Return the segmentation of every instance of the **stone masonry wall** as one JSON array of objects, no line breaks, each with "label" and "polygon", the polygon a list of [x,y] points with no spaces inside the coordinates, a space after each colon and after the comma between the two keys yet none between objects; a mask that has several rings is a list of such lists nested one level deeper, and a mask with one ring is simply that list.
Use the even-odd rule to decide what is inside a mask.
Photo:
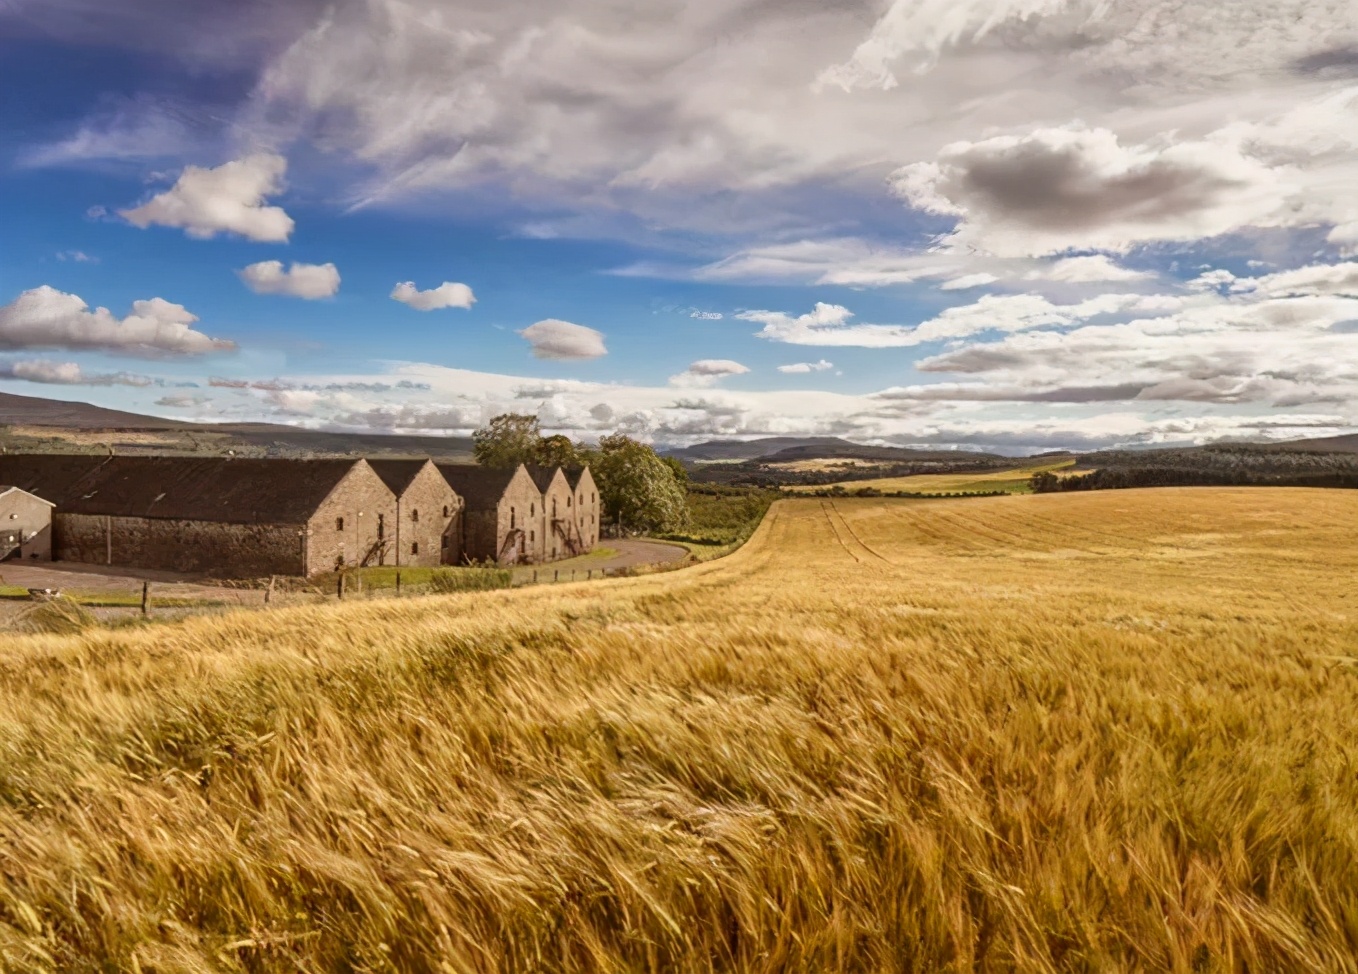
[{"label": "stone masonry wall", "polygon": [[555,560],[569,556],[563,534],[570,534],[574,511],[572,491],[564,475],[558,468],[543,495],[542,500],[543,511],[540,522],[544,543],[542,547],[543,560]]},{"label": "stone masonry wall", "polygon": [[24,491],[7,491],[0,499],[0,558],[11,557],[26,560],[51,560],[51,528],[52,506]]},{"label": "stone masonry wall", "polygon": [[308,524],[307,549],[305,571],[308,575],[332,571],[338,568],[371,565],[394,565],[397,508],[395,495],[365,461],[359,461],[319,506]]},{"label": "stone masonry wall", "polygon": [[94,564],[213,574],[229,577],[301,574],[303,543],[300,525],[244,525],[201,521],[69,514],[57,513],[53,521],[56,559]]},{"label": "stone masonry wall", "polygon": [[463,502],[432,463],[424,466],[398,500],[398,512],[393,564],[404,566],[434,566],[459,563],[462,559],[461,519]]}]

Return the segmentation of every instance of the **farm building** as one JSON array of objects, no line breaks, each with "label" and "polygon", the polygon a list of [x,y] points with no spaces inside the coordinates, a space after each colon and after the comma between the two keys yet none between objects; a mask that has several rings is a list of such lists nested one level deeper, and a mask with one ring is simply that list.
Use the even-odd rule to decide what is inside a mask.
[{"label": "farm building", "polygon": [[15,559],[51,560],[52,551],[52,503],[17,487],[0,485],[0,561]]},{"label": "farm building", "polygon": [[52,537],[53,553],[57,560],[226,575],[310,574],[342,567],[383,563],[392,557],[384,527],[396,517],[395,495],[364,460],[280,460],[156,457],[77,457],[0,455],[0,481],[12,483],[54,504]]},{"label": "farm building", "polygon": [[582,551],[592,550],[597,543],[600,529],[601,514],[597,487],[588,466],[575,468],[567,468],[563,470],[574,497],[575,528]]},{"label": "farm building", "polygon": [[523,465],[510,469],[489,469],[472,465],[439,464],[438,468],[453,489],[465,502],[463,521],[463,560],[473,562],[485,561],[509,564],[542,561],[541,492]]},{"label": "farm building", "polygon": [[397,566],[433,566],[459,563],[462,559],[463,501],[432,461],[425,459],[403,460],[373,459],[368,463],[396,497],[396,514],[392,536],[393,564]]},{"label": "farm building", "polygon": [[554,560],[582,553],[578,535],[575,531],[573,493],[565,475],[560,467],[530,466],[526,468],[541,493],[541,507],[539,526],[543,540],[543,560]]}]

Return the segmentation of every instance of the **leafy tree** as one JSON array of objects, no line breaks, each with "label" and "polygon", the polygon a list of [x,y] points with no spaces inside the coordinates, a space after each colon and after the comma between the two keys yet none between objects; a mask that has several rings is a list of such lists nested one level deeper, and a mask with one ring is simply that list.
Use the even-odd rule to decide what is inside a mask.
[{"label": "leafy tree", "polygon": [[541,439],[537,446],[534,462],[544,467],[577,467],[583,465],[581,454],[574,443],[565,435],[557,434]]},{"label": "leafy tree", "polygon": [[1050,471],[1040,471],[1031,476],[1031,488],[1034,493],[1043,493],[1060,491],[1062,488],[1060,478]]},{"label": "leafy tree", "polygon": [[680,460],[672,456],[664,456],[659,459],[669,467],[677,482],[682,486],[686,487],[690,480],[689,473]]},{"label": "leafy tree", "polygon": [[491,419],[487,426],[477,429],[473,434],[475,460],[481,465],[492,468],[510,468],[522,463],[534,463],[542,440],[539,421],[536,416],[510,413],[497,416]]},{"label": "leafy tree", "polygon": [[670,467],[648,446],[621,434],[601,438],[598,451],[590,458],[593,475],[598,486],[606,517],[617,522],[625,531],[670,532],[683,528],[688,518],[687,495]]}]

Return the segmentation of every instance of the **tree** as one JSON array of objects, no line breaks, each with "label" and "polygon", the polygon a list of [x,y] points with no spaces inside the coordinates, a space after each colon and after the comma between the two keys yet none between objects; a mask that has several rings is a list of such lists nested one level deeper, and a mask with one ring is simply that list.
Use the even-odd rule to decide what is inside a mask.
[{"label": "tree", "polygon": [[682,463],[678,458],[671,456],[664,456],[660,458],[670,469],[677,482],[682,487],[686,487],[690,481],[689,473]]},{"label": "tree", "polygon": [[1030,482],[1032,491],[1038,493],[1056,492],[1062,490],[1060,479],[1053,473],[1049,471],[1041,471],[1032,475]]},{"label": "tree", "polygon": [[537,446],[534,462],[541,466],[550,467],[559,466],[569,468],[583,466],[581,454],[574,443],[566,435],[556,434],[541,439]]},{"label": "tree", "polygon": [[486,426],[476,430],[473,434],[475,459],[480,465],[491,468],[511,468],[523,463],[535,463],[539,446],[542,440],[539,421],[535,416],[511,413],[494,416]]},{"label": "tree", "polygon": [[591,468],[607,518],[617,522],[625,531],[666,532],[682,529],[689,519],[686,493],[669,466],[648,446],[621,434],[601,438],[598,451],[591,457]]}]

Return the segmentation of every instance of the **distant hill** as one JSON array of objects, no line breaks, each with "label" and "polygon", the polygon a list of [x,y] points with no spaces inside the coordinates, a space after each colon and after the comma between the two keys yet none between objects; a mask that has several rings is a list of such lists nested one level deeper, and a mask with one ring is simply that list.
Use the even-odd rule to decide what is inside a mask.
[{"label": "distant hill", "polygon": [[281,424],[255,423],[227,424],[197,423],[147,416],[95,406],[90,404],[0,393],[0,427],[28,427],[41,432],[41,438],[8,436],[7,448],[45,452],[101,452],[111,449],[119,453],[239,453],[258,456],[345,455],[428,456],[447,461],[468,460],[473,446],[471,438],[309,430]]},{"label": "distant hill", "polygon": [[1358,434],[1346,434],[1332,437],[1305,439],[1278,444],[1279,448],[1294,450],[1329,452],[1358,452]]},{"label": "distant hill", "polygon": [[195,428],[199,424],[147,416],[99,407],[92,404],[0,393],[0,423],[8,425],[43,426],[87,430],[170,430]]},{"label": "distant hill", "polygon": [[[744,441],[734,440],[714,440],[687,447],[663,449],[659,452],[687,461],[699,462],[752,460],[785,450],[807,447],[827,451],[858,448],[857,444],[835,437],[772,437]],[[817,456],[838,455],[831,452],[820,452]]]}]

